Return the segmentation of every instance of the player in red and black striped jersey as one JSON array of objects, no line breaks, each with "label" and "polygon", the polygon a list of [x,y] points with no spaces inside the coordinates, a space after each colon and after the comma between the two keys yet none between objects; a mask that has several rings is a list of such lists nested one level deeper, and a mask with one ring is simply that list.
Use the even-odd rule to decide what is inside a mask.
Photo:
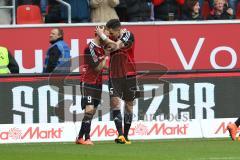
[{"label": "player in red and black striped jersey", "polygon": [[99,43],[102,44],[99,42],[97,43],[95,39],[91,40],[86,48],[85,47],[84,54],[85,52],[84,59],[84,67],[83,71],[84,71],[82,78],[82,82],[84,83],[96,85],[102,85],[102,70],[104,66],[102,66],[101,62],[106,61],[107,56],[106,56],[104,48],[100,45],[98,43]]},{"label": "player in red and black striped jersey", "polygon": [[[82,144],[91,145],[93,144],[91,140],[90,139],[90,135],[91,121],[96,111],[97,106],[99,105],[101,101],[102,85],[102,76],[103,68],[105,67],[107,58],[107,52],[103,47],[103,41],[98,37],[100,36],[96,36],[93,40],[92,39],[84,51],[84,67],[82,77],[82,82],[81,86],[82,98],[81,104],[83,109],[85,110],[80,131],[78,137],[76,141],[77,144]],[[83,136],[85,136],[85,140],[84,141]]]},{"label": "player in red and black striped jersey", "polygon": [[[135,42],[134,39],[134,35],[129,31],[125,29],[121,29],[121,25],[119,19],[112,19],[107,22],[106,27],[109,32],[109,38],[103,33],[103,29],[97,28],[96,32],[106,43],[111,44],[115,44],[115,48],[112,48],[113,52],[112,51],[110,55],[109,80],[110,102],[112,110],[113,119],[115,123],[119,135],[117,139],[115,139],[115,143],[123,143],[128,144],[132,143],[128,139],[128,135],[130,127],[132,122],[133,114],[133,103],[135,98],[136,84],[136,68],[134,58],[134,46]],[[124,122],[124,132],[122,132],[122,118],[120,110],[121,99],[125,101]]]}]

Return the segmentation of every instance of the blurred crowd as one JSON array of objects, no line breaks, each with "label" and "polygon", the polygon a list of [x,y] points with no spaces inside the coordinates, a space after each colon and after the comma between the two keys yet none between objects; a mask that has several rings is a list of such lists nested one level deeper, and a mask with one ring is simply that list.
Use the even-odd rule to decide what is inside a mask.
[{"label": "blurred crowd", "polygon": [[[183,20],[217,20],[234,19],[238,18],[238,4],[239,0],[63,0],[71,5],[71,17],[72,23],[97,22],[105,22],[110,19],[117,18],[124,22],[160,21]],[[31,23],[67,23],[68,17],[68,12],[67,7],[55,0],[16,0],[16,11],[17,23],[22,24],[20,21],[22,17],[27,17],[23,14],[28,14],[32,6],[39,8],[40,21],[28,22]],[[0,9],[0,24],[12,24],[12,13],[10,9]],[[12,0],[0,0],[0,6],[8,6],[12,5]],[[36,10],[34,15],[37,15]]]}]

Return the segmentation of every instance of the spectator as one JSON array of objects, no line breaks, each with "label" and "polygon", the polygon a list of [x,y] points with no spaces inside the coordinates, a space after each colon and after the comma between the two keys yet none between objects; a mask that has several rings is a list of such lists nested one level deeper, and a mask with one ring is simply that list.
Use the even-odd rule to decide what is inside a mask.
[{"label": "spectator", "polygon": [[152,1],[154,5],[154,15],[155,21],[162,20],[164,21],[173,20],[179,19],[179,12],[181,11],[181,7],[184,3],[184,0],[152,0]]},{"label": "spectator", "polygon": [[61,4],[55,0],[49,0],[48,3],[48,10],[45,17],[45,23],[57,23],[61,22],[62,18],[61,20]]},{"label": "spectator", "polygon": [[186,0],[184,6],[183,12],[182,14],[182,18],[180,19],[185,20],[203,20],[203,18],[200,13],[200,6],[198,0]]},{"label": "spectator", "polygon": [[[76,23],[89,22],[90,20],[90,11],[89,0],[63,0],[66,2],[70,4],[72,8],[71,7],[72,23]],[[64,6],[62,6],[62,17],[65,23],[66,21],[67,23],[68,12],[66,7]]]},{"label": "spectator", "polygon": [[232,19],[234,18],[233,14],[233,10],[230,8],[228,6],[225,0],[214,0],[214,7],[212,11],[210,13],[207,19],[210,20],[217,20]]},{"label": "spectator", "polygon": [[[0,13],[1,17],[0,20],[0,24],[11,24],[11,10],[9,9],[0,9]],[[9,6],[10,5],[10,1],[8,0],[3,0],[1,1],[0,2],[0,6]]]},{"label": "spectator", "polygon": [[51,72],[58,73],[65,73],[70,72],[71,63],[70,50],[68,46],[63,40],[64,34],[62,29],[58,28],[55,28],[51,30],[50,37],[50,41],[51,45],[47,52],[45,62],[44,68],[43,72],[46,73],[53,73]]},{"label": "spectator", "polygon": [[[41,11],[43,15],[44,16],[45,16],[48,8],[48,0],[40,0],[40,5]],[[54,1],[56,0],[53,0]],[[50,1],[51,1],[51,0],[50,0]]]},{"label": "spectator", "polygon": [[94,22],[106,22],[111,19],[118,19],[118,16],[114,8],[115,7],[119,4],[119,0],[90,0],[91,12],[91,21]]},{"label": "spectator", "polygon": [[123,22],[127,22],[128,21],[128,17],[127,12],[126,13],[127,7],[126,0],[119,0],[119,3],[115,8],[116,11],[120,21]]},{"label": "spectator", "polygon": [[239,2],[239,0],[228,0],[229,7],[233,9],[233,14],[236,15],[237,11],[237,6]]},{"label": "spectator", "polygon": [[151,13],[151,0],[126,0],[127,8],[128,20],[129,22],[146,21],[150,21]]},{"label": "spectator", "polygon": [[7,48],[0,46],[0,74],[18,73],[19,73],[19,67],[17,63],[10,53]]}]

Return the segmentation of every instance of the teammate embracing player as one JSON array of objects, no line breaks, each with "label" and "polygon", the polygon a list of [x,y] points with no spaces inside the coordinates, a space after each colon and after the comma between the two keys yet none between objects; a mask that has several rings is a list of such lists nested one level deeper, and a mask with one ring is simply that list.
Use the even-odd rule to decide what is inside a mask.
[{"label": "teammate embracing player", "polygon": [[[106,28],[109,33],[109,37],[106,36],[103,28],[97,28],[96,33],[100,36],[102,40],[109,44],[115,44],[114,51],[110,53],[109,79],[110,104],[112,112],[113,119],[117,130],[119,135],[115,140],[116,143],[127,144],[131,144],[131,142],[128,138],[129,129],[130,129],[133,117],[133,106],[135,97],[136,85],[136,70],[134,58],[134,35],[129,31],[125,29],[121,29],[121,22],[117,19],[110,19],[106,24]],[[124,131],[123,133],[122,120],[122,115],[120,110],[121,104],[121,98],[125,102],[124,117]]]},{"label": "teammate embracing player", "polygon": [[[76,144],[91,145],[93,145],[93,143],[90,139],[90,135],[91,123],[93,117],[96,111],[97,106],[99,105],[101,101],[102,85],[102,76],[103,68],[105,67],[107,58],[107,51],[103,49],[104,43],[100,37],[96,35],[94,39],[90,41],[84,52],[84,72],[82,75],[82,82],[81,87],[82,99],[81,104],[84,111],[84,116],[82,122],[81,128],[79,132],[79,134],[76,140]],[[108,33],[105,29],[103,33],[108,34]],[[84,138],[85,135],[85,140]]]}]

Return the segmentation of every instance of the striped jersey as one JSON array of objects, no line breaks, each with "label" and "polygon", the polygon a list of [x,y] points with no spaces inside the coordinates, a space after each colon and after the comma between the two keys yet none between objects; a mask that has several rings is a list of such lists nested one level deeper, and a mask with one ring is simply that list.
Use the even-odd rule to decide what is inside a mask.
[{"label": "striped jersey", "polygon": [[84,54],[84,65],[82,77],[82,82],[89,84],[94,84],[98,85],[102,84],[102,71],[98,72],[99,71],[95,71],[95,69],[104,58],[104,50],[103,48],[92,41],[91,40],[86,48],[85,47]]},{"label": "striped jersey", "polygon": [[127,31],[123,33],[119,39],[122,41],[125,47],[111,53],[110,56],[110,68],[109,66],[110,72],[110,77],[113,78],[120,78],[128,76],[136,75],[136,67],[134,57],[134,47],[135,43],[134,36],[130,31],[126,30]]}]

